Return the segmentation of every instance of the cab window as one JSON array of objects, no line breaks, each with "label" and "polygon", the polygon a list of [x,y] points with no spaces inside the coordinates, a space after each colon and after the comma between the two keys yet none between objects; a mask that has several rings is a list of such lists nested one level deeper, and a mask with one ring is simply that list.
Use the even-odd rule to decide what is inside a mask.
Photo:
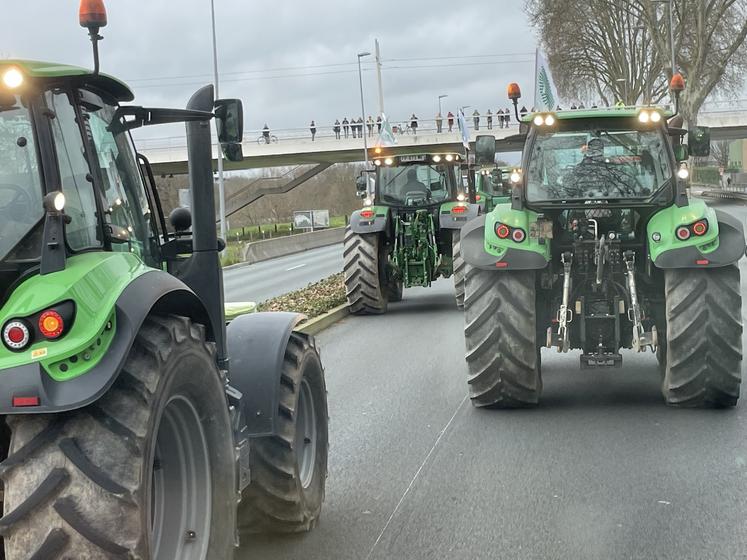
[{"label": "cab window", "polygon": [[152,253],[152,244],[156,236],[152,220],[152,215],[142,178],[131,143],[129,133],[112,123],[116,108],[112,106],[103,104],[101,108],[89,106],[87,110],[88,120],[93,142],[95,146],[102,177],[102,186],[106,207],[110,222],[129,231],[130,243],[113,244],[113,250],[128,250],[137,254],[148,264],[157,265],[156,258]]}]

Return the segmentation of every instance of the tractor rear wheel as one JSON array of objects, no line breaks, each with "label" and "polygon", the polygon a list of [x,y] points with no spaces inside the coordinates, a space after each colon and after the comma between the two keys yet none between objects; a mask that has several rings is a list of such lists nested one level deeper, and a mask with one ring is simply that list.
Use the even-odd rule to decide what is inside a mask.
[{"label": "tractor rear wheel", "polygon": [[538,404],[542,386],[536,328],[536,292],[534,271],[486,271],[467,266],[465,272],[465,325],[466,359],[469,371],[469,391],[472,404],[477,407],[504,408],[515,408],[533,406]]},{"label": "tractor rear wheel", "polygon": [[224,383],[216,366],[214,346],[206,342],[204,328],[183,317],[155,316],[144,321],[121,373],[107,393],[91,406],[67,413],[8,417],[12,435],[9,455],[0,465],[5,490],[4,516],[0,521],[0,532],[4,537],[6,560],[127,558],[154,560],[205,560],[230,557],[233,550],[236,513],[234,448]]},{"label": "tractor rear wheel", "polygon": [[239,527],[246,532],[270,532],[283,533],[307,531],[314,527],[319,518],[324,497],[327,472],[328,434],[328,416],[323,368],[312,337],[294,332],[288,342],[280,380],[279,425],[276,435],[252,440],[250,469],[252,481],[243,494],[239,512]]},{"label": "tractor rear wheel", "polygon": [[666,363],[662,391],[668,405],[691,407],[727,407],[736,405],[740,392],[742,357],[742,331],[740,273],[736,264],[723,267],[707,269],[674,269],[665,271],[666,316],[667,322],[665,359]]},{"label": "tractor rear wheel", "polygon": [[466,264],[461,255],[460,242],[460,230],[453,230],[452,235],[452,241],[453,273],[455,292],[456,302],[458,309],[464,309],[465,287],[465,268]]},{"label": "tractor rear wheel", "polygon": [[388,301],[388,290],[386,280],[386,258],[379,233],[362,234],[354,233],[348,225],[345,233],[344,242],[344,276],[347,299],[351,314],[381,314],[386,312]]}]

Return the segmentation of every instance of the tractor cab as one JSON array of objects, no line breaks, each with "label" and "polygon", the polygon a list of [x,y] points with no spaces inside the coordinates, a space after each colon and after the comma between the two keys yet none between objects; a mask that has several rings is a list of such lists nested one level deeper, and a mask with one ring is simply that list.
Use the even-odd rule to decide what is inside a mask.
[{"label": "tractor cab", "polygon": [[375,166],[374,179],[374,201],[393,206],[411,208],[420,208],[436,206],[444,202],[455,200],[462,191],[458,176],[458,166],[461,156],[457,154],[414,154],[408,155],[376,157],[373,161]]}]

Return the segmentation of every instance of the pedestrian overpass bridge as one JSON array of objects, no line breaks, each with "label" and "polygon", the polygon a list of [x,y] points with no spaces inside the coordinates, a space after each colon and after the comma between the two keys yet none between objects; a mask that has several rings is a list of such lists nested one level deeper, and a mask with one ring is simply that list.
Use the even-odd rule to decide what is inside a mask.
[{"label": "pedestrian overpass bridge", "polygon": [[[303,170],[284,184],[277,184],[277,181],[262,185],[267,179],[257,179],[246,187],[259,183],[254,189],[244,189],[226,201],[226,212],[229,216],[264,195],[286,193],[336,163],[361,162],[364,158],[364,139],[350,136],[337,139],[329,126],[326,130],[320,126],[313,142],[308,128],[270,131],[277,139],[268,144],[263,140],[261,131],[246,133],[242,144],[244,159],[240,162],[224,161],[224,170],[231,171],[287,166],[304,166]],[[417,134],[409,133],[395,133],[396,145],[386,148],[389,154],[400,155],[437,151],[446,152],[463,152],[462,139],[455,125],[450,133],[445,118],[442,132],[437,131],[435,121],[420,120]],[[699,114],[698,125],[710,127],[712,140],[731,140],[747,138],[747,102],[726,102],[708,106]],[[180,137],[141,140],[137,142],[139,150],[151,163],[155,175],[166,176],[187,173],[186,137]],[[496,139],[497,150],[502,153],[522,150],[522,141],[517,136],[519,127],[515,121],[502,128],[494,121],[491,129],[485,128],[485,117],[481,116],[480,130],[470,129],[473,147],[475,135],[492,134]],[[372,134],[366,138],[369,148],[375,143],[378,135],[374,127]],[[216,143],[213,147],[214,169],[217,165],[218,147]]]}]

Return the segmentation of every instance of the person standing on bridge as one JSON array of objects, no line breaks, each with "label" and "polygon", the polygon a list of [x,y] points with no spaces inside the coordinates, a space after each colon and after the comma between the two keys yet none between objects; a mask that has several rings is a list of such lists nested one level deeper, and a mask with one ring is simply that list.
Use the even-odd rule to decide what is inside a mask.
[{"label": "person standing on bridge", "polygon": [[435,121],[436,121],[437,133],[441,133],[442,132],[443,118],[440,112],[438,113],[437,113]]},{"label": "person standing on bridge", "polygon": [[504,128],[504,114],[502,109],[498,109],[495,114],[496,115],[497,123],[497,127]]},{"label": "person standing on bridge", "polygon": [[352,138],[357,138],[357,128],[356,119],[351,117],[350,122],[350,127]]},{"label": "person standing on bridge", "polygon": [[506,108],[504,112],[504,123],[506,128],[510,127],[509,126],[510,120],[510,109],[508,108]]},{"label": "person standing on bridge", "polygon": [[492,113],[490,109],[488,109],[486,116],[487,130],[492,130],[493,121],[493,117]]},{"label": "person standing on bridge", "polygon": [[474,126],[475,131],[479,131],[480,119],[480,115],[479,110],[475,109],[472,116],[473,116],[473,120]]},{"label": "person standing on bridge", "polygon": [[376,120],[377,132],[379,135],[381,132],[382,124],[382,120],[381,115],[378,115]]},{"label": "person standing on bridge", "polygon": [[267,124],[265,123],[262,134],[266,143],[266,144],[270,144],[270,130]]},{"label": "person standing on bridge", "polygon": [[347,140],[348,137],[349,129],[349,122],[347,118],[348,117],[345,117],[342,122],[343,132],[344,130],[344,136]]},{"label": "person standing on bridge", "polygon": [[372,117],[372,116],[369,115],[367,119],[367,123],[368,133],[369,138],[373,136],[374,121]]},{"label": "person standing on bridge", "polygon": [[450,110],[447,114],[448,131],[451,133],[453,129],[454,121],[454,116],[453,114]]},{"label": "person standing on bridge", "polygon": [[333,129],[336,139],[339,140],[340,138],[340,122],[337,118],[334,124]]},{"label": "person standing on bridge", "polygon": [[418,120],[418,119],[414,113],[411,115],[411,119],[410,126],[415,136],[417,134]]},{"label": "person standing on bridge", "polygon": [[362,117],[359,117],[357,121],[358,136],[359,138],[363,138],[364,134],[364,121]]},{"label": "person standing on bridge", "polygon": [[315,135],[317,130],[314,119],[312,120],[310,124],[310,129],[312,141],[312,143],[315,139]]}]

